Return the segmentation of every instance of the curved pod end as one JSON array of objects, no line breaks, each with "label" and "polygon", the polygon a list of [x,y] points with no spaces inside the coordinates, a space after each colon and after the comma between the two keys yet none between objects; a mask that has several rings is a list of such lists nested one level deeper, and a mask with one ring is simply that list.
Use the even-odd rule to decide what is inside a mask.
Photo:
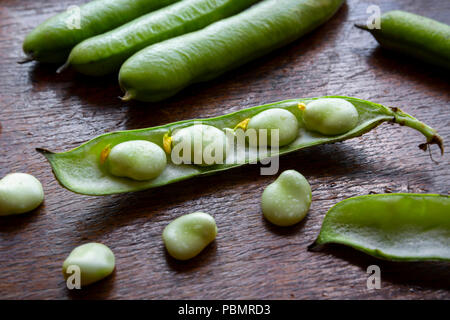
[{"label": "curved pod end", "polygon": [[16,62],[19,64],[23,64],[31,62],[35,60],[34,56],[32,55],[34,54],[28,53],[27,53],[25,57],[22,59]]},{"label": "curved pod end", "polygon": [[122,97],[118,97],[123,101],[131,101],[133,99],[133,95],[128,91],[126,91],[124,95]]},{"label": "curved pod end", "polygon": [[69,68],[70,64],[70,60],[67,60],[64,64],[57,69],[56,72],[58,74],[62,73],[64,71]]},{"label": "curved pod end", "polygon": [[432,194],[398,193],[374,194],[352,197],[339,202],[330,209],[325,216],[318,236],[314,243],[308,247],[308,251],[319,251],[329,244],[346,245],[378,259],[393,261],[450,261],[450,248],[447,243],[450,232],[449,214],[450,204],[450,197],[446,195]]}]

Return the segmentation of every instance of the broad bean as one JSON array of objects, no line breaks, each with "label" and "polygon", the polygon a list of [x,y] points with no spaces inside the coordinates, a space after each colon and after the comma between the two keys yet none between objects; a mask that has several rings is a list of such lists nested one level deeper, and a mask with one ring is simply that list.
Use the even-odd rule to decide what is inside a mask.
[{"label": "broad bean", "polygon": [[71,276],[74,272],[78,272],[72,267],[79,268],[80,274],[80,283],[82,287],[98,281],[110,275],[113,271],[115,267],[115,257],[112,251],[106,246],[100,243],[88,243],[79,246],[72,250],[72,251],[63,263],[62,270],[63,274],[66,279]]},{"label": "broad bean", "polygon": [[308,182],[304,176],[295,170],[286,170],[276,180],[265,189],[262,195],[261,206],[265,218],[272,223],[279,226],[291,226],[301,221],[306,215],[309,209],[311,202],[311,188]]},{"label": "broad bean", "polygon": [[196,212],[179,217],[166,226],[162,235],[165,246],[170,255],[176,259],[181,260],[187,260],[192,258],[199,254],[204,248],[214,240],[217,234],[217,227],[214,218],[208,214],[201,212]]},{"label": "broad bean", "polygon": [[307,129],[318,132],[325,135],[339,135],[347,132],[356,127],[358,123],[359,117],[358,112],[353,104],[347,100],[336,98],[325,98],[312,101],[304,106],[300,106],[303,111],[303,120]]},{"label": "broad bean", "polygon": [[294,114],[287,110],[279,108],[273,108],[261,112],[251,118],[248,123],[247,129],[252,129],[256,130],[258,139],[258,144],[261,144],[259,137],[260,137],[259,133],[261,129],[267,130],[267,137],[266,144],[270,146],[272,143],[272,139],[271,130],[278,130],[278,140],[277,142],[279,146],[283,146],[292,142],[299,135],[299,126],[297,118]]},{"label": "broad bean", "polygon": [[155,178],[160,175],[165,168],[167,163],[166,155],[161,147],[151,142],[143,140],[133,140],[124,142],[117,145],[112,148],[107,158],[107,163],[110,171],[114,176],[127,177],[136,180],[149,180]]},{"label": "broad bean", "polygon": [[[179,156],[182,163],[193,164],[204,166],[218,164],[222,164],[226,156],[227,139],[225,133],[221,130],[213,126],[200,124],[196,124],[175,131],[171,138],[172,144],[173,145],[172,152],[176,152],[174,156],[178,157]],[[184,152],[188,153],[188,157]]]},{"label": "broad bean", "polygon": [[0,216],[25,213],[33,210],[40,206],[44,199],[44,193],[42,185],[34,176],[24,173],[14,173],[6,175],[3,179],[0,180]]}]

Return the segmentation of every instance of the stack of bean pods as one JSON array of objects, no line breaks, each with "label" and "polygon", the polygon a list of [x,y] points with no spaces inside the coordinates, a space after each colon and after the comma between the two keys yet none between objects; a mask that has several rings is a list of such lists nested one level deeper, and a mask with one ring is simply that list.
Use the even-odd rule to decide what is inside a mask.
[{"label": "stack of bean pods", "polygon": [[22,45],[27,57],[24,61],[35,60],[48,63],[64,64],[58,71],[71,67],[81,73],[92,76],[99,76],[119,72],[119,83],[125,94],[123,100],[135,99],[145,101],[157,101],[170,97],[191,83],[208,80],[297,39],[327,21],[339,8],[344,0],[178,0],[96,0],[79,7],[79,24],[74,26],[70,12],[63,13],[47,20],[29,34]]}]

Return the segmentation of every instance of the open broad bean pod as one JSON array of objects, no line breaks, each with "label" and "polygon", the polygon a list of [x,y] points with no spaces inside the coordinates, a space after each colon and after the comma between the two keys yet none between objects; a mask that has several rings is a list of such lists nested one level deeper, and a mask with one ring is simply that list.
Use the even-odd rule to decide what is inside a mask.
[{"label": "open broad bean pod", "polygon": [[[348,97],[333,96],[329,97],[294,99],[253,107],[229,114],[207,119],[181,121],[151,128],[114,132],[101,135],[70,151],[59,153],[55,153],[42,149],[36,149],[43,154],[51,164],[54,173],[61,185],[74,192],[89,195],[104,195],[143,190],[169,184],[198,176],[211,174],[268,158],[283,155],[302,149],[322,144],[338,142],[360,136],[384,122],[394,123],[410,127],[422,133],[426,138],[426,142],[419,147],[426,149],[429,144],[437,144],[443,153],[443,142],[435,130],[397,108],[392,108],[360,99]],[[209,162],[201,160],[199,164],[183,162],[175,163],[170,155],[176,148],[177,141],[190,139],[196,135],[200,137],[201,144],[207,149],[209,145],[224,144],[226,133],[246,132],[250,129],[266,130],[278,129],[278,134],[273,136],[279,138],[279,148],[270,148],[265,154],[259,151],[263,141],[259,140],[236,146],[237,150],[223,155],[222,161]],[[113,149],[120,144],[136,140],[142,140],[150,142],[148,148],[158,147],[166,151],[167,163],[162,159],[153,159],[154,152],[147,148],[135,154],[148,154],[149,163],[159,161],[154,166],[158,171],[145,173],[155,178],[147,180],[137,180],[130,176],[126,176],[126,172],[134,171],[134,163],[145,164],[145,159],[135,159],[129,154],[119,154]],[[126,161],[120,169],[125,176],[113,175],[109,154],[118,154],[117,159]],[[240,152],[245,154],[245,161],[232,161],[234,156]],[[306,126],[303,116],[305,112],[309,112],[310,123]],[[310,114],[315,110],[323,115],[323,119]],[[325,130],[324,126],[333,126],[333,131]],[[129,150],[127,146],[120,146],[120,150]],[[308,111],[310,104],[315,108]]]}]

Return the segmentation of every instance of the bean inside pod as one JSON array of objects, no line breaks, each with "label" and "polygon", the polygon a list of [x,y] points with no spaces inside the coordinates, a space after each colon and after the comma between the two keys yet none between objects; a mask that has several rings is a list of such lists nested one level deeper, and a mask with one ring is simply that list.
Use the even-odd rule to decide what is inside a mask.
[{"label": "bean inside pod", "polygon": [[[247,134],[252,130],[254,130],[255,139],[249,139],[250,146],[261,145],[266,145],[270,146],[273,145],[284,146],[292,142],[299,135],[299,124],[295,115],[291,112],[287,110],[279,108],[274,108],[272,109],[265,110],[248,119],[243,128],[246,130]],[[272,135],[276,132],[276,136]],[[253,142],[256,140],[257,143]]]},{"label": "bean inside pod", "polygon": [[115,146],[110,151],[108,147],[102,151],[103,153],[102,157],[107,158],[100,161],[105,161],[111,173],[116,176],[123,177],[127,177],[136,180],[149,180],[155,178],[160,175],[165,168],[167,163],[166,155],[161,147],[154,143],[143,140],[136,140],[123,142]]},{"label": "bean inside pod", "polygon": [[166,151],[172,155],[172,160],[179,164],[193,164],[202,166],[206,166],[216,164],[222,164],[226,156],[227,146],[227,139],[225,133],[221,130],[211,125],[196,124],[177,130],[175,130],[172,136],[165,135],[163,141]]},{"label": "bean inside pod", "polygon": [[307,129],[318,132],[325,135],[337,135],[345,133],[356,127],[359,117],[358,112],[352,103],[343,99],[335,98],[329,98],[325,99],[318,99],[300,107],[303,111],[303,120]]}]

